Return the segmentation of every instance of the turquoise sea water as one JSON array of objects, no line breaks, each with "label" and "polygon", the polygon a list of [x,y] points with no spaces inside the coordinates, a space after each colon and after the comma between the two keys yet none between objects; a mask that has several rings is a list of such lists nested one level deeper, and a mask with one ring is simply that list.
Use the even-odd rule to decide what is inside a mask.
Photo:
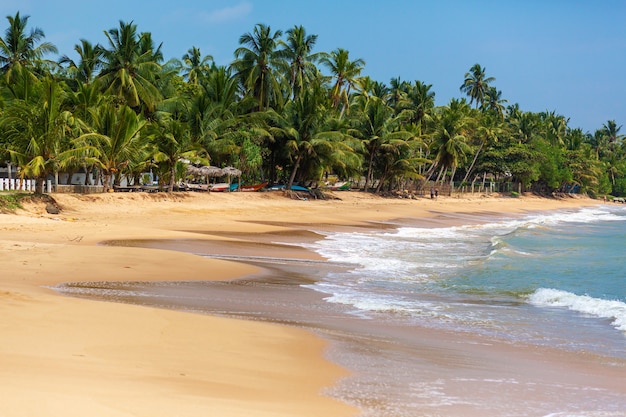
[{"label": "turquoise sea water", "polygon": [[332,274],[310,287],[328,294],[327,302],[348,305],[354,313],[366,317],[473,333],[489,337],[576,350],[587,350],[626,358],[626,209],[622,206],[603,206],[574,211],[531,215],[514,219],[493,219],[476,225],[441,228],[402,227],[390,232],[332,233],[312,248],[333,261],[350,263],[353,267],[348,272]]},{"label": "turquoise sea water", "polygon": [[[346,313],[372,323],[369,337],[375,339],[381,335],[386,342],[369,351],[357,342],[332,357],[358,373],[335,389],[334,395],[368,409],[364,416],[526,416],[575,417],[626,416],[626,251],[626,207],[607,205],[592,208],[529,215],[513,218],[475,218],[472,225],[433,228],[402,225],[391,231],[332,233],[310,247],[332,261],[348,263],[351,267],[346,271],[333,272],[309,287],[324,294],[327,303],[340,306]],[[433,344],[411,330],[416,326],[454,335],[448,344]],[[599,380],[609,373],[617,376],[612,389]],[[580,368],[588,365],[597,368],[593,376]]]}]

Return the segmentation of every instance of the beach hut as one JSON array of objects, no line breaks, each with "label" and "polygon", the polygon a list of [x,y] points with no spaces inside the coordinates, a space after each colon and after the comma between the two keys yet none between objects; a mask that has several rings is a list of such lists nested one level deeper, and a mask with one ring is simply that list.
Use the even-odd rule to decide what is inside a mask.
[{"label": "beach hut", "polygon": [[229,190],[235,191],[230,188],[230,186],[232,177],[238,177],[237,189],[241,186],[241,179],[242,171],[236,168],[230,166],[222,169],[223,175],[227,175],[228,177]]}]

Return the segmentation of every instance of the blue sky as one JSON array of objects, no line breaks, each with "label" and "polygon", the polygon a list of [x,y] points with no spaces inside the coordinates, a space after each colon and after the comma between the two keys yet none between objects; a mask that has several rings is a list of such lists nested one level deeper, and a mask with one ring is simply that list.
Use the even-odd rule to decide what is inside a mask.
[{"label": "blue sky", "polygon": [[579,127],[592,133],[612,118],[620,125],[626,123],[626,1],[616,0],[585,1],[573,0],[478,1],[444,0],[437,1],[399,0],[373,1],[311,0],[184,0],[111,0],[105,1],[63,0],[3,0],[0,4],[0,31],[4,32],[9,22],[1,17],[15,14],[30,15],[29,27],[39,27],[45,32],[47,40],[55,44],[61,53],[72,56],[74,46],[82,37],[94,43],[105,43],[104,31],[118,26],[119,20],[136,22],[139,31],[151,32],[156,42],[162,42],[165,58],[180,58],[192,46],[198,46],[204,54],[212,55],[217,63],[226,65],[231,62],[240,36],[253,30],[255,24],[262,23],[283,31],[297,25],[303,25],[309,34],[318,34],[317,51],[331,51],[339,47],[349,50],[351,58],[366,60],[365,75],[387,83],[393,76],[409,81],[419,80],[432,85],[437,105],[446,105],[450,99],[464,97],[458,89],[472,64],[478,63],[486,68],[487,75],[497,78],[494,84],[510,103],[518,103],[524,111],[554,111],[570,118],[570,127]]}]

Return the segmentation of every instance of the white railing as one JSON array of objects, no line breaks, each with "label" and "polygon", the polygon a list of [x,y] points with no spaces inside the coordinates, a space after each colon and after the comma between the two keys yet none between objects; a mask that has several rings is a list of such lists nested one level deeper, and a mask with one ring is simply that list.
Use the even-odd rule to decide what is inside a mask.
[{"label": "white railing", "polygon": [[[36,187],[35,186],[36,183],[35,180],[29,179],[22,180],[18,179],[0,179],[0,191],[12,191],[10,190],[19,191],[27,191],[34,192]],[[48,180],[45,185],[45,189],[44,191],[48,193],[52,191],[52,181]]]}]

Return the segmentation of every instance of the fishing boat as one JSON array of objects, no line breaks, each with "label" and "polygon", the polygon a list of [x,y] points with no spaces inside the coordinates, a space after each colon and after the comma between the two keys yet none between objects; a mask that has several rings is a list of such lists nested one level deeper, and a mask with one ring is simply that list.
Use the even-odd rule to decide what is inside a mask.
[{"label": "fishing boat", "polygon": [[[293,191],[299,191],[310,192],[312,191],[308,188],[303,186],[296,185],[292,185],[290,189]],[[284,185],[275,185],[267,188],[269,189],[267,190],[274,191],[279,191],[286,190],[286,186]]]},{"label": "fishing boat", "polygon": [[231,186],[235,185],[235,189],[238,184],[221,183],[217,183],[215,184],[211,184],[209,187],[209,191],[214,192],[224,192],[229,191]]},{"label": "fishing boat", "polygon": [[258,191],[267,186],[267,182],[262,183],[248,186],[242,186],[236,191],[247,192],[254,192]]},{"label": "fishing boat", "polygon": [[348,182],[339,182],[329,186],[329,189],[332,191],[349,191],[351,188],[351,184]]}]

